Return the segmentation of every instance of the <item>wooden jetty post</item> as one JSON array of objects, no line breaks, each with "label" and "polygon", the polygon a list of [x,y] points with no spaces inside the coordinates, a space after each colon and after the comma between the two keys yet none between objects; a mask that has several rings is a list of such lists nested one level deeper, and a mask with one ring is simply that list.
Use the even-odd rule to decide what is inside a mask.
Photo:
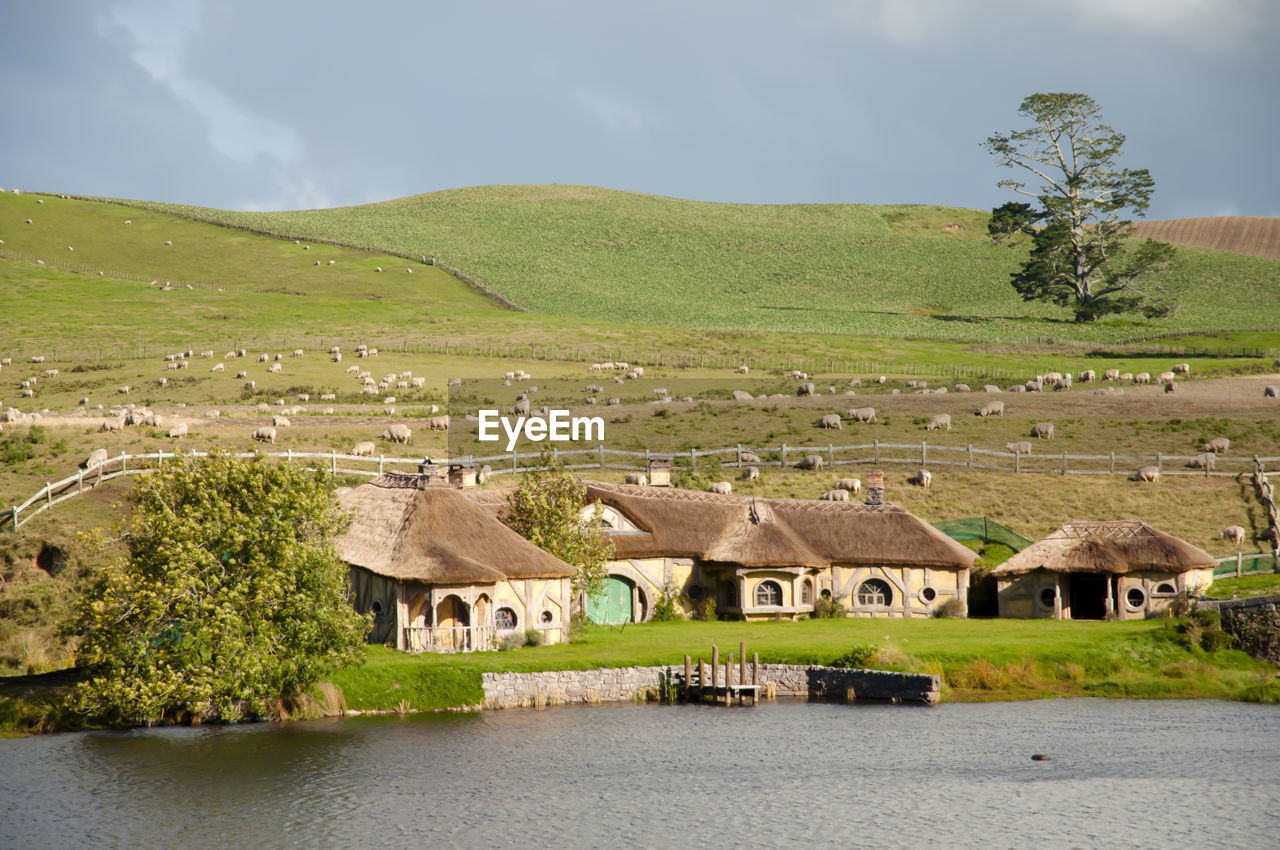
[{"label": "wooden jetty post", "polygon": [[759,657],[758,652],[753,653],[752,670],[752,684],[754,688],[752,702],[753,706],[759,699]]},{"label": "wooden jetty post", "polygon": [[698,696],[701,700],[706,684],[706,675],[704,661],[701,657],[698,660]]},{"label": "wooden jetty post", "polygon": [[725,662],[725,703],[727,706],[732,704],[733,693],[732,682],[733,652],[730,651]]},{"label": "wooden jetty post", "polygon": [[692,665],[690,655],[686,654],[684,657],[684,686],[687,693],[690,690],[692,685]]},{"label": "wooden jetty post", "polygon": [[712,658],[711,662],[712,674],[712,688],[716,690],[719,686],[719,650],[718,645],[713,645],[712,650]]}]

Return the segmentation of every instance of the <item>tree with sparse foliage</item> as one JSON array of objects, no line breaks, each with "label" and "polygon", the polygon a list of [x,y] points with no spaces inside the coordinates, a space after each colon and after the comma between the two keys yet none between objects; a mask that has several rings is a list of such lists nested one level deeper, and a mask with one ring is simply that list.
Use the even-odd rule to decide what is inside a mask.
[{"label": "tree with sparse foliage", "polygon": [[612,554],[612,544],[599,525],[584,518],[582,510],[586,503],[586,488],[549,453],[544,453],[539,462],[522,476],[518,485],[509,498],[509,510],[502,516],[505,524],[539,547],[576,568],[571,581],[576,606],[585,597],[600,595],[604,591],[607,575],[606,564]]},{"label": "tree with sparse foliage", "polygon": [[270,716],[282,702],[296,698],[333,670],[360,662],[368,623],[350,604],[346,570],[333,543],[345,526],[327,476],[290,465],[217,456],[176,460],[142,477],[134,492],[136,504],[124,534],[129,558],[106,569],[78,606],[69,630],[81,636],[76,663],[88,676],[76,692],[77,709],[98,719],[125,725],[183,718],[235,720],[243,716]]},{"label": "tree with sparse foliage", "polygon": [[1111,314],[1135,311],[1150,317],[1170,315],[1176,308],[1168,292],[1158,283],[1158,273],[1170,265],[1175,255],[1172,245],[1148,239],[1134,245],[1128,237],[1132,223],[1119,217],[1125,209],[1144,217],[1154,190],[1154,181],[1146,169],[1122,169],[1116,164],[1126,137],[1101,121],[1099,106],[1083,94],[1053,93],[1029,95],[1021,104],[1019,114],[1033,120],[1028,129],[990,136],[983,144],[1000,165],[1028,172],[1039,185],[1031,187],[1021,179],[1001,180],[999,185],[1036,200],[1038,209],[1022,204],[1006,204],[995,209],[989,231],[996,241],[1017,232],[1030,233],[1033,242],[1029,258],[1012,277],[1013,286],[1026,301],[1043,300],[1074,309],[1076,321],[1092,321]]}]

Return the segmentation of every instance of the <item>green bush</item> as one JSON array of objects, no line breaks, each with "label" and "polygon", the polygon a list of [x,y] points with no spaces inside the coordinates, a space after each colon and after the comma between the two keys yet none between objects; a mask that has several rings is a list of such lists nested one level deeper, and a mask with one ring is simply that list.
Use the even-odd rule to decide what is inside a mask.
[{"label": "green bush", "polygon": [[674,585],[668,581],[660,590],[654,604],[652,621],[661,622],[679,621],[684,619],[676,604],[679,594]]},{"label": "green bush", "polygon": [[525,645],[535,647],[542,645],[544,641],[544,635],[542,631],[531,628],[524,633]]},{"label": "green bush", "polygon": [[864,668],[875,658],[879,651],[879,647],[873,643],[854,646],[831,662],[828,666],[843,668]]},{"label": "green bush", "polygon": [[813,619],[827,619],[842,618],[847,614],[846,607],[840,600],[832,597],[821,596],[814,602],[814,611],[812,615]]}]

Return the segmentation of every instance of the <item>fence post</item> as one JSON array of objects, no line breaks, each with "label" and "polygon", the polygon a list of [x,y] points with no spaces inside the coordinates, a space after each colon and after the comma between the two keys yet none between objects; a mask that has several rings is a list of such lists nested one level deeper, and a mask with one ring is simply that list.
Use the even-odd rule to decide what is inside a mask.
[{"label": "fence post", "polygon": [[331,449],[331,474],[336,475],[336,450]]},{"label": "fence post", "polygon": [[829,442],[828,449],[828,459],[830,465],[834,466],[834,462],[833,445]]},{"label": "fence post", "polygon": [[1015,462],[1015,473],[1020,473],[1020,460],[1021,452],[1014,452]]},{"label": "fence post", "polygon": [[927,446],[926,441],[922,440],[921,449],[922,458],[921,463],[922,467],[927,467]]},{"label": "fence post", "polygon": [[1066,451],[1064,450],[1062,458],[1062,475],[1066,476],[1068,469],[1068,456]]},{"label": "fence post", "polygon": [[972,444],[968,444],[967,448],[968,454],[968,468],[972,469],[973,465],[973,449]]},{"label": "fence post", "polygon": [[875,462],[878,466],[880,463],[880,446],[878,438],[874,439]]},{"label": "fence post", "polygon": [[1235,576],[1238,578],[1242,575],[1242,553],[1237,551],[1236,562],[1236,567]]},{"label": "fence post", "polygon": [[1162,471],[1162,456],[1160,452],[1156,452],[1156,462],[1157,472]]},{"label": "fence post", "polygon": [[605,450],[603,444],[603,443],[598,444],[599,456],[599,468],[604,469],[605,462],[604,459],[604,454]]},{"label": "fence post", "polygon": [[1109,475],[1114,475],[1115,469],[1115,454],[1114,449],[1110,454],[1110,466]]},{"label": "fence post", "polygon": [[122,450],[121,457],[121,469],[122,473],[127,472],[127,454]]},{"label": "fence post", "polygon": [[379,475],[383,475],[384,455],[380,453],[378,463],[378,471]]},{"label": "fence post", "polygon": [[46,500],[47,506],[51,506],[52,501],[51,496],[51,486],[49,482],[46,482]]}]

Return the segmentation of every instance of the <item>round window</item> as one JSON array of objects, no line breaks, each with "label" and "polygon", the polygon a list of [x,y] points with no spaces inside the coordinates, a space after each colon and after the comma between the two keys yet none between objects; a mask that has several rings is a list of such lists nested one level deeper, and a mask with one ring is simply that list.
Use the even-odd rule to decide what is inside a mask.
[{"label": "round window", "polygon": [[381,600],[374,600],[371,607],[372,613],[376,616],[381,615],[384,609]]},{"label": "round window", "polygon": [[543,610],[540,615],[540,622],[544,624],[548,624],[553,622],[553,616],[551,610]]},{"label": "round window", "polygon": [[1056,589],[1052,587],[1041,589],[1039,596],[1040,605],[1047,610],[1051,610],[1055,607]]},{"label": "round window", "polygon": [[892,600],[892,590],[887,583],[879,579],[869,579],[861,584],[857,589],[856,596],[859,605],[866,607],[888,607]]},{"label": "round window", "polygon": [[689,599],[696,602],[702,599],[705,593],[704,588],[698,584],[693,584],[688,589],[687,594]]},{"label": "round window", "polygon": [[1133,587],[1128,590],[1125,597],[1127,605],[1131,611],[1141,610],[1144,606],[1146,602],[1146,595],[1142,589],[1137,587]]},{"label": "round window", "polygon": [[497,609],[494,614],[496,630],[508,630],[515,629],[517,625],[517,616],[512,608],[503,606]]},{"label": "round window", "polygon": [[823,589],[820,594],[821,598],[828,600],[832,599],[832,592],[828,589]]},{"label": "round window", "polygon": [[920,591],[920,598],[927,603],[932,603],[937,597],[937,592],[932,586],[925,586]]}]

